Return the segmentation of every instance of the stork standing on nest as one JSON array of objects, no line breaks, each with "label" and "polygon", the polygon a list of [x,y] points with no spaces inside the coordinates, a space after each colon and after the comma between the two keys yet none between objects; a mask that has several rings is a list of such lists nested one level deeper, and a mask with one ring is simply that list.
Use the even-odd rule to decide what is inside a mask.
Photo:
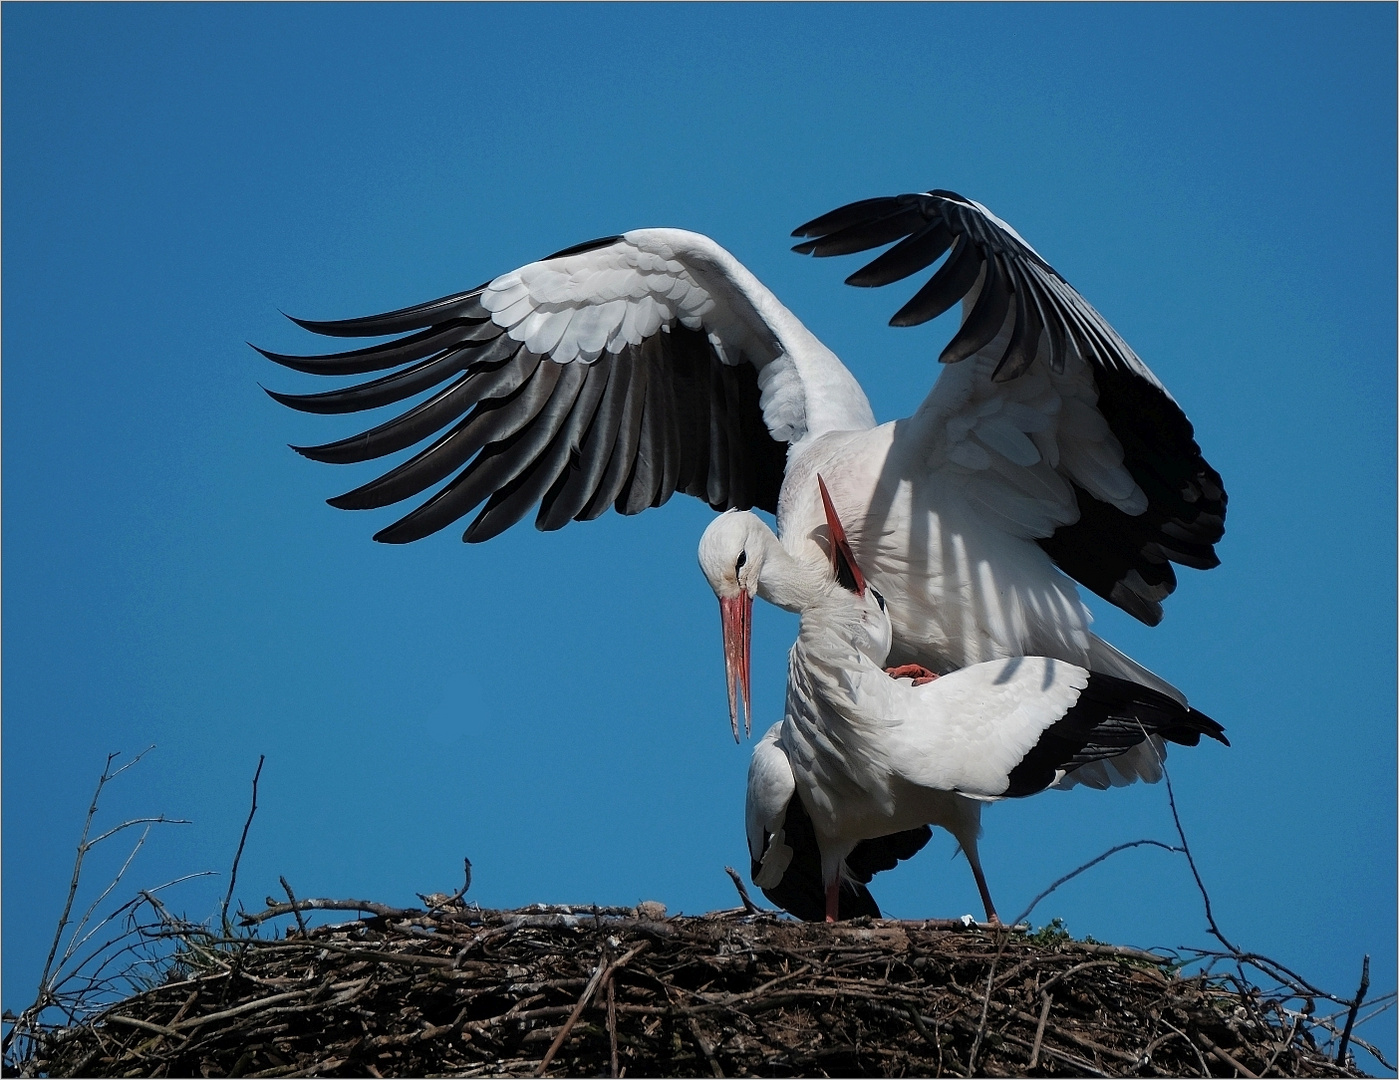
[{"label": "stork standing on nest", "polygon": [[[785,716],[756,745],[749,775],[746,819],[754,881],[781,906],[810,905],[809,871],[789,881],[789,867],[810,857],[811,839],[818,851],[826,921],[840,917],[843,880],[868,881],[863,855],[853,876],[849,859],[864,844],[876,842],[891,853],[922,846],[928,824],[945,828],[956,838],[972,870],[989,922],[998,919],[977,851],[982,803],[1078,783],[1077,773],[1166,741],[1195,746],[1202,734],[1228,744],[1219,723],[1151,687],[1097,673],[1050,657],[1028,656],[981,662],[938,678],[924,671],[907,678],[884,668],[893,640],[890,605],[865,579],[820,476],[816,478],[828,525],[830,567],[791,557],[774,541],[754,542],[771,532],[751,513],[729,513],[709,526],[701,542],[700,563],[722,604],[761,587],[801,614],[799,636],[790,653]],[[1121,763],[1122,774],[1154,782],[1161,772]]]},{"label": "stork standing on nest", "polygon": [[[790,556],[825,558],[815,536],[825,522],[813,478],[823,474],[861,564],[882,584],[891,602],[892,661],[944,673],[1002,656],[1043,655],[1155,687],[1183,702],[1180,693],[1097,637],[1071,578],[1152,625],[1176,582],[1172,563],[1208,569],[1223,531],[1226,497],[1178,404],[1112,327],[1010,227],[981,205],[949,191],[854,202],[800,227],[798,251],[826,257],[894,245],[847,280],[859,286],[882,286],[936,265],[933,275],[891,320],[900,326],[927,322],[962,299],[963,322],[939,358],[948,365],[913,416],[878,426],[863,391],[844,365],[735,258],[705,236],[673,229],[644,229],[583,244],[501,275],[478,288],[382,315],[332,322],[295,320],[313,333],[343,338],[403,335],[382,344],[319,356],[264,355],[289,368],[322,376],[385,375],[312,395],[268,392],[285,405],[310,413],[354,413],[424,397],[400,414],[348,439],[296,449],[314,460],[344,464],[381,458],[428,442],[383,475],[329,501],[342,509],[375,509],[437,491],[374,538],[391,544],[418,540],[481,508],[462,537],[471,543],[493,537],[538,507],[535,525],[547,531],[615,509],[631,515],[685,491],[720,509],[756,507],[775,513],[782,546]],[[751,596],[724,610],[732,666],[745,667]],[[735,738],[739,702],[729,699]]]}]

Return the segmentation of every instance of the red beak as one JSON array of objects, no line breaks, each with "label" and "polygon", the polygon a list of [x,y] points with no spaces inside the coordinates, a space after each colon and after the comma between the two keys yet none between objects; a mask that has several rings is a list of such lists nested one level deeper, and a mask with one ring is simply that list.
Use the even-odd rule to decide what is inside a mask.
[{"label": "red beak", "polygon": [[751,702],[750,679],[751,644],[751,614],[754,599],[742,588],[736,597],[719,598],[731,725],[736,742],[740,741],[738,726],[739,689],[741,693],[746,734],[751,735]]},{"label": "red beak", "polygon": [[823,479],[818,475],[817,479],[830,534],[830,554],[832,570],[842,586],[862,597],[866,586],[865,579],[856,561]]}]

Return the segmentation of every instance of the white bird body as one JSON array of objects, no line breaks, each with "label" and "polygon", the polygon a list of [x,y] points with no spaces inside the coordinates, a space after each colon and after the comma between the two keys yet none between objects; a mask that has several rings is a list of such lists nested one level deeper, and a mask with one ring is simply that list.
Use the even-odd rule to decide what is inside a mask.
[{"label": "white bird body", "polygon": [[265,354],[289,368],[321,375],[390,374],[321,394],[271,396],[301,411],[338,414],[382,407],[447,383],[404,412],[357,436],[299,451],[317,460],[344,464],[382,457],[434,439],[383,476],[329,501],[346,510],[384,507],[446,484],[375,538],[399,544],[426,536],[485,504],[463,536],[473,542],[493,537],[539,505],[536,524],[547,531],[615,509],[628,515],[665,502],[678,489],[719,509],[757,507],[775,513],[782,546],[798,562],[821,559],[815,474],[825,477],[857,558],[894,604],[892,660],[945,673],[1000,656],[1043,655],[1154,686],[1184,701],[1179,692],[1095,637],[1071,576],[1146,622],[1159,621],[1161,600],[1176,586],[1172,563],[1208,568],[1223,527],[1225,495],[1177,404],[1119,336],[1017,233],[983,206],[946,191],[853,203],[805,225],[799,252],[841,255],[899,241],[848,280],[881,286],[936,264],[934,275],[893,320],[911,326],[963,301],[963,323],[940,357],[947,364],[921,406],[908,418],[877,426],[867,398],[847,368],[732,255],[707,237],[677,229],[643,229],[584,244],[499,276],[479,288],[385,315],[334,322],[298,322],[314,332],[341,337],[407,334],[377,346],[314,357]]},{"label": "white bird body", "polygon": [[[927,682],[892,677],[884,668],[893,639],[892,606],[864,580],[833,511],[827,533],[834,559],[856,569],[840,579],[805,566],[798,603],[802,624],[789,658],[785,716],[756,745],[748,778],[747,831],[756,884],[768,891],[779,887],[797,847],[785,834],[786,817],[796,797],[811,821],[828,895],[827,917],[834,917],[830,897],[844,870],[844,862],[861,842],[934,824],[954,834],[974,873],[990,918],[995,917],[977,853],[981,803],[1073,784],[1077,773],[1119,763],[1119,778],[1159,780],[1164,738],[1193,745],[1203,732],[1223,741],[1222,730],[1212,720],[1159,692],[1050,657],[1026,656],[980,662]],[[701,546],[701,563],[720,596],[739,583],[744,571],[727,574],[765,527],[738,511],[711,525]],[[786,589],[796,577],[780,557],[757,560],[758,590],[772,566]],[[1134,763],[1145,756],[1153,764],[1143,770]]]},{"label": "white bird body", "polygon": [[1003,529],[969,502],[962,487],[922,465],[920,441],[906,433],[910,421],[895,421],[866,431],[824,434],[790,461],[778,511],[778,534],[792,554],[824,563],[825,556],[812,537],[826,523],[818,500],[812,496],[816,474],[825,477],[841,519],[851,521],[850,542],[858,560],[885,594],[896,599],[893,662],[918,663],[942,674],[990,658],[1038,653],[1087,664],[1092,653],[1091,616],[1073,584],[1032,539]]}]

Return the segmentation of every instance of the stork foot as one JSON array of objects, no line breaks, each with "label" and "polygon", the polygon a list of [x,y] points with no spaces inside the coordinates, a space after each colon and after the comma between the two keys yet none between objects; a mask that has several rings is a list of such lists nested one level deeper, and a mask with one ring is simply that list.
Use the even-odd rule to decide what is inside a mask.
[{"label": "stork foot", "polygon": [[935,680],[940,676],[919,664],[907,664],[884,669],[891,678],[912,678],[914,686],[920,686]]},{"label": "stork foot", "polygon": [[830,923],[835,923],[839,915],[839,905],[840,879],[837,877],[836,881],[826,887],[825,900],[825,922]]}]

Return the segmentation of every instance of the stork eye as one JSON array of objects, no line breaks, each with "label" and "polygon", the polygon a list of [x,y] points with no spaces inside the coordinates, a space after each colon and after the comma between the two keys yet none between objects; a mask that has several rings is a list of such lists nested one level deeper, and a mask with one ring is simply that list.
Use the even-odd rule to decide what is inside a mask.
[{"label": "stork eye", "polygon": [[882,612],[887,610],[885,598],[876,590],[871,586],[870,590],[877,602]]},{"label": "stork eye", "polygon": [[747,561],[746,550],[740,552],[735,565],[735,569],[736,573],[741,570]]}]

